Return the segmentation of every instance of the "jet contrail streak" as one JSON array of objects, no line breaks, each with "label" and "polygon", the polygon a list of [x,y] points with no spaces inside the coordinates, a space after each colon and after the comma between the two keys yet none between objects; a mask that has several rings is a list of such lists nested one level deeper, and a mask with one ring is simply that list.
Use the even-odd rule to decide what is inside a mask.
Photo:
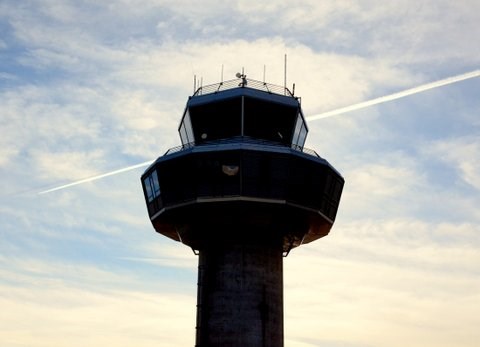
[{"label": "jet contrail streak", "polygon": [[480,69],[467,73],[451,77],[433,82],[418,86],[413,88],[398,92],[385,96],[362,102],[356,104],[307,117],[305,118],[309,121],[321,119],[345,113],[378,104],[394,100],[414,94],[462,81],[480,76]]},{"label": "jet contrail streak", "polygon": [[[455,83],[480,76],[480,69],[467,73],[451,77],[419,86],[382,97],[377,98],[345,107],[315,115],[306,117],[307,120],[312,121],[329,117],[364,108],[374,105],[390,101],[439,87]],[[67,184],[39,192],[38,194],[44,194],[63,189],[84,183],[89,182],[138,168],[149,165],[154,161],[149,161],[106,173],[99,175],[83,179]]]},{"label": "jet contrail streak", "polygon": [[113,171],[98,175],[83,179],[63,185],[39,192],[38,194],[44,194],[63,189],[84,183],[93,181],[106,177],[114,175],[128,171],[138,168],[150,165],[153,161],[149,161],[134,165]]}]

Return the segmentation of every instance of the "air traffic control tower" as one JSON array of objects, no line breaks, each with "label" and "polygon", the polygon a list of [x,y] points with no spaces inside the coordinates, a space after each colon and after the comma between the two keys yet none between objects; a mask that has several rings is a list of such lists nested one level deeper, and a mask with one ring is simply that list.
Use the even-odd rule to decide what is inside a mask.
[{"label": "air traffic control tower", "polygon": [[151,222],[158,233],[189,246],[199,256],[196,331],[196,347],[283,347],[283,258],[293,248],[318,239],[328,234],[335,219],[344,183],[342,176],[324,159],[304,147],[308,130],[299,101],[288,89],[248,79],[242,75],[239,79],[199,88],[188,100],[179,128],[182,145],[172,149],[159,158],[146,170],[141,179]]}]

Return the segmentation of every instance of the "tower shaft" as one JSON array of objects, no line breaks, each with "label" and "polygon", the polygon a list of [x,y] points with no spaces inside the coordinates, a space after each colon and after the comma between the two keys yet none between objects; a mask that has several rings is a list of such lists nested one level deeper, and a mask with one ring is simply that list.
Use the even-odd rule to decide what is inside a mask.
[{"label": "tower shaft", "polygon": [[254,242],[244,240],[228,241],[206,247],[199,252],[196,347],[283,347],[283,266],[282,245],[280,237],[272,240],[266,240]]}]

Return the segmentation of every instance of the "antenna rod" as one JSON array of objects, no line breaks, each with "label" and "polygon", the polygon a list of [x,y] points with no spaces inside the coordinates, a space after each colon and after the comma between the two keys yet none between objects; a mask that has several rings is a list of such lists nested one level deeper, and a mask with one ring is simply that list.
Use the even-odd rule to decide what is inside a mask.
[{"label": "antenna rod", "polygon": [[284,59],[284,93],[286,96],[287,80],[287,54],[285,54]]},{"label": "antenna rod", "polygon": [[263,76],[263,83],[265,83],[266,75],[266,66],[264,63]]},{"label": "antenna rod", "polygon": [[193,94],[195,94],[196,90],[196,75],[194,75],[194,79],[193,90]]},{"label": "antenna rod", "polygon": [[224,64],[222,64],[221,73],[221,82],[223,85],[224,75]]}]

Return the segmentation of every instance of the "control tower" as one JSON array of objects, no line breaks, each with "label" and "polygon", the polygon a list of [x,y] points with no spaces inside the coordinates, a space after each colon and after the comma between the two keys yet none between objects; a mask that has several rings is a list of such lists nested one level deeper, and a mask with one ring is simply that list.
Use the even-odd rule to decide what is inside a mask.
[{"label": "control tower", "polygon": [[199,88],[188,100],[178,129],[182,145],[169,150],[149,167],[141,177],[149,216],[156,232],[189,246],[199,256],[196,331],[196,347],[283,347],[283,259],[291,249],[318,239],[328,234],[335,219],[344,183],[342,176],[324,159],[315,152],[303,147],[308,131],[299,100],[286,88],[248,79],[243,75],[238,79]]}]

